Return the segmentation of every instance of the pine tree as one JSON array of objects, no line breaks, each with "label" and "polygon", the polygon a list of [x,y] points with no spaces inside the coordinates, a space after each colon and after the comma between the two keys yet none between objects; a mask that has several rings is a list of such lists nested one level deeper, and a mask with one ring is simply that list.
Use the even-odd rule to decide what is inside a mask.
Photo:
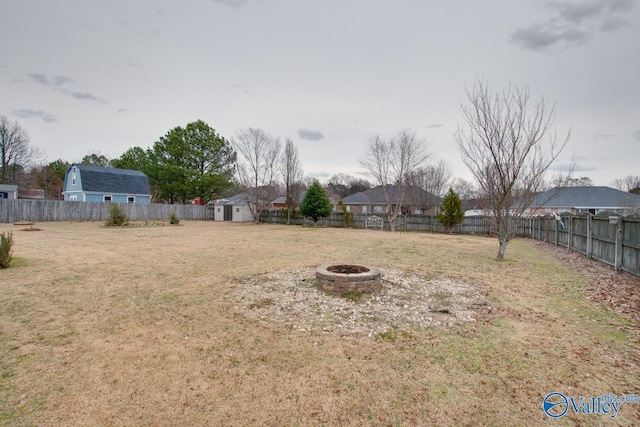
[{"label": "pine tree", "polygon": [[451,233],[454,227],[462,222],[464,215],[462,211],[461,200],[455,191],[451,187],[445,196],[438,215],[438,221]]},{"label": "pine tree", "polygon": [[303,200],[300,205],[300,210],[303,215],[311,217],[317,224],[318,219],[328,217],[332,214],[332,205],[324,190],[321,186],[318,180],[314,180],[312,184],[309,188]]}]

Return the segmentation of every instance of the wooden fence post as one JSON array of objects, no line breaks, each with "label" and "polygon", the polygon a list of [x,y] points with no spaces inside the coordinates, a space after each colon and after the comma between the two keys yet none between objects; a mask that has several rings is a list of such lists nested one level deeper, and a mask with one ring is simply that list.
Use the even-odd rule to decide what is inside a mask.
[{"label": "wooden fence post", "polygon": [[592,256],[592,225],[593,223],[591,214],[587,214],[587,227],[586,225],[587,231],[586,229],[587,237],[587,241],[586,254],[587,258],[591,258]]},{"label": "wooden fence post", "polygon": [[615,271],[620,271],[622,266],[623,260],[623,235],[624,237],[623,230],[623,218],[618,218],[616,230],[615,249]]}]

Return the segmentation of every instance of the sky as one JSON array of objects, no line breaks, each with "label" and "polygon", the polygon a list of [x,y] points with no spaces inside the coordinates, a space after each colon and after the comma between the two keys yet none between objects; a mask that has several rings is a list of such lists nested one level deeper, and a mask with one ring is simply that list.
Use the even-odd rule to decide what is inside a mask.
[{"label": "sky", "polygon": [[186,1],[132,0],[3,0],[0,38],[0,114],[18,122],[30,135],[31,145],[43,151],[46,162],[60,159],[78,163],[85,155],[96,152],[115,159],[134,145],[147,148],[173,128],[201,119],[230,141],[239,129],[256,127],[282,139],[291,137],[298,148],[305,174],[325,181],[336,172],[368,178],[359,163],[372,136],[390,137],[407,128],[429,144],[434,160],[445,159],[460,178],[473,179],[460,157],[453,135],[458,127],[466,127],[460,108],[467,102],[466,93],[480,78],[496,92],[512,87],[528,87],[533,102],[543,97],[555,108],[554,133],[563,140],[570,130],[570,141],[550,172],[563,172],[573,160],[575,176],[589,176],[596,185],[607,185],[617,178],[640,174],[640,3],[635,0],[490,0],[429,1],[423,0],[192,0]]}]

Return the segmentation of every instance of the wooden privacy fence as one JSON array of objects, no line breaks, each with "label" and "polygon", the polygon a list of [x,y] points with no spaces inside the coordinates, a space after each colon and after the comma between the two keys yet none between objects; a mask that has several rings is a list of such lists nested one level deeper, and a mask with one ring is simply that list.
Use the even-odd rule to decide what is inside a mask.
[{"label": "wooden privacy fence", "polygon": [[[415,231],[434,232],[443,233],[448,231],[439,222],[436,216],[428,215],[402,215],[396,221],[396,230]],[[482,216],[463,217],[463,223],[453,228],[453,233],[464,234],[492,234],[489,222]],[[340,212],[333,212],[330,217],[318,220],[318,226],[339,227],[366,228],[366,219],[372,216],[372,214],[354,214],[351,223],[347,225],[344,220],[344,214]],[[261,222],[279,224],[286,224],[287,220],[286,216],[286,212],[278,211],[264,211],[260,217]],[[530,229],[528,219],[522,218],[517,221],[517,236],[528,236]],[[313,221],[300,215],[291,218],[291,225],[313,225]],[[390,230],[387,216],[380,214],[376,214],[384,221],[383,230]]]},{"label": "wooden privacy fence", "polygon": [[613,266],[617,270],[623,270],[640,277],[640,218],[632,217],[611,216],[605,215],[601,216],[564,214],[559,217],[535,217],[531,219],[531,237],[570,249]]},{"label": "wooden privacy fence", "polygon": [[[0,199],[0,223],[12,223],[20,221],[36,222],[41,221],[105,221],[108,217],[111,203],[91,202],[78,202],[47,200],[10,200]],[[174,212],[180,219],[189,220],[200,220],[213,219],[213,210],[201,205],[193,205],[141,204],[120,204],[129,219],[138,221],[153,220],[164,220],[169,219],[170,212]]]}]

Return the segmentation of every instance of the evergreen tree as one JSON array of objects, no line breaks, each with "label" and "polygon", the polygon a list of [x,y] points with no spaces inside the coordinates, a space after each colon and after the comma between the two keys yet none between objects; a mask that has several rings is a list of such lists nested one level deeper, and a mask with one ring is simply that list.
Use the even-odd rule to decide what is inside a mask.
[{"label": "evergreen tree", "polygon": [[309,188],[303,200],[300,205],[300,211],[305,216],[309,216],[317,223],[318,219],[328,217],[332,214],[332,205],[324,190],[317,179],[315,179]]},{"label": "evergreen tree", "polygon": [[454,227],[462,222],[464,215],[462,211],[461,200],[455,191],[451,187],[445,196],[438,215],[438,221],[451,233]]}]

